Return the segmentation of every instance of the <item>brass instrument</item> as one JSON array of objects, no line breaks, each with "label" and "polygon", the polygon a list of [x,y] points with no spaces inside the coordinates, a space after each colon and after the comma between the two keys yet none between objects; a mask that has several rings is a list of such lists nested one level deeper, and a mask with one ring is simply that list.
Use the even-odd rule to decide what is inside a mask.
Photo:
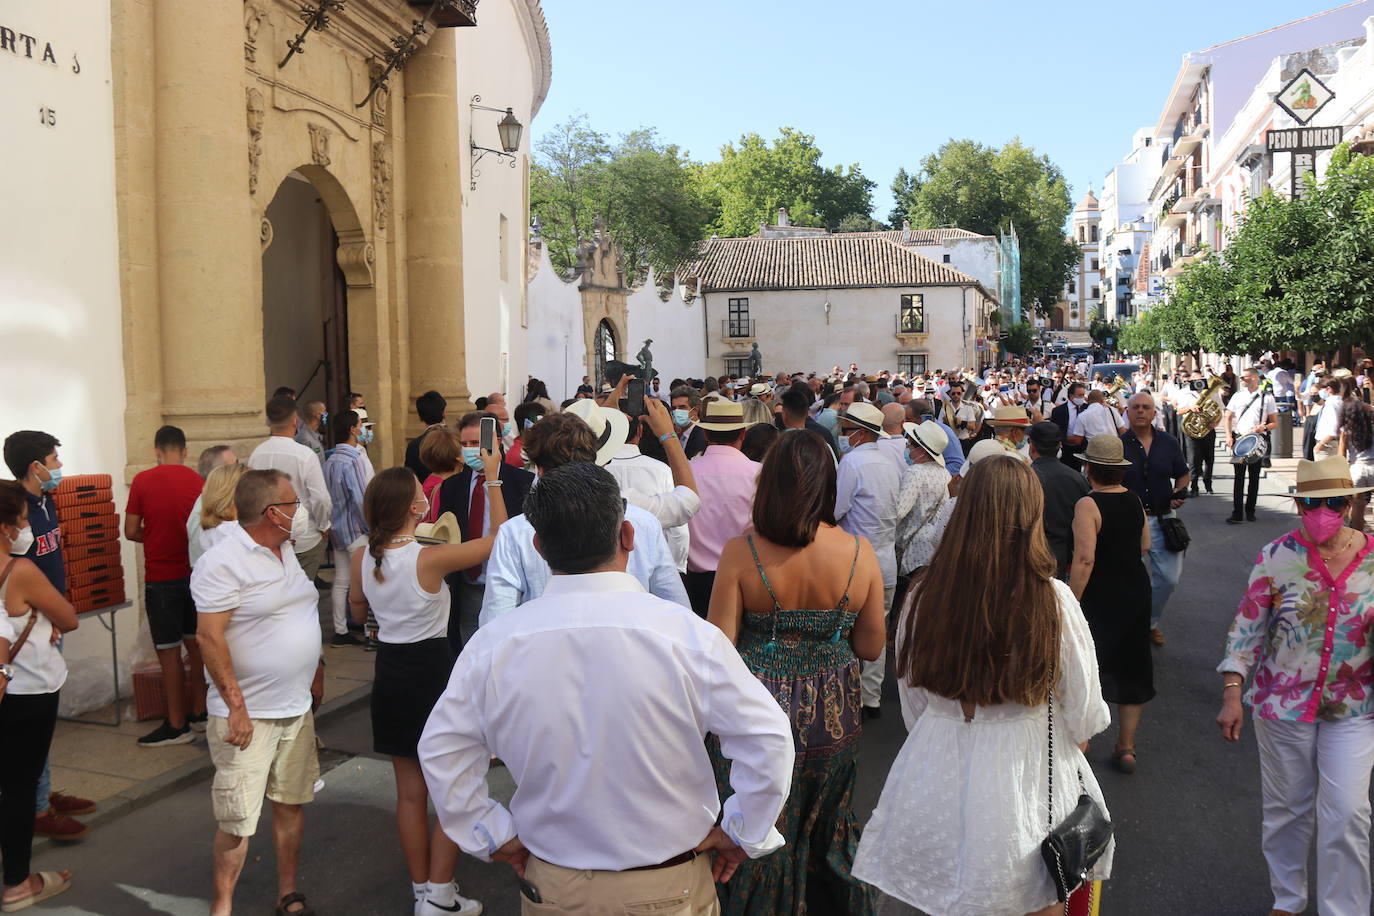
[{"label": "brass instrument", "polygon": [[1111,384],[1104,393],[1106,399],[1110,402],[1115,402],[1120,406],[1125,407],[1119,398],[1119,394],[1126,385],[1124,379],[1120,376],[1115,376]]},{"label": "brass instrument", "polygon": [[1202,439],[1213,431],[1222,418],[1222,406],[1214,399],[1215,393],[1225,386],[1225,381],[1214,375],[1209,378],[1207,388],[1199,393],[1196,407],[1183,416],[1180,429],[1189,437],[1195,439]]}]

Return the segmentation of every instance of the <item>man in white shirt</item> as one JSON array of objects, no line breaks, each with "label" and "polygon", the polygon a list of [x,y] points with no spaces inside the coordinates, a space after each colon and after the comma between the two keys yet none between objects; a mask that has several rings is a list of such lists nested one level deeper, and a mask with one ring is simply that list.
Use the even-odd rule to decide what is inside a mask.
[{"label": "man in white shirt", "polygon": [[272,803],[280,911],[294,912],[307,906],[296,889],[296,871],[303,829],[303,805],[313,800],[318,769],[312,708],[318,704],[323,685],[318,593],[287,545],[296,515],[305,511],[285,473],[272,469],[246,472],[234,491],[238,525],[201,557],[191,576],[191,589],[198,613],[198,640],[211,681],[207,698],[209,751],[216,773],[210,797],[218,827],[213,841],[214,889],[211,916],[225,916],[231,912],[233,891],[247,856],[248,840],[256,831],[264,794]]},{"label": "man in white shirt", "polygon": [[1073,445],[1083,445],[1096,435],[1106,435],[1117,436],[1124,433],[1127,428],[1120,415],[1115,409],[1106,403],[1105,395],[1100,389],[1088,392],[1085,408],[1074,417],[1066,441]]},{"label": "man in white shirt", "polygon": [[962,401],[966,383],[956,380],[949,384],[946,398],[943,402],[942,417],[945,425],[953,429],[965,456],[975,440],[982,424],[983,412],[978,405]]},{"label": "man in white shirt", "polygon": [[[1242,387],[1227,403],[1224,418],[1224,428],[1228,448],[1234,449],[1237,438],[1252,433],[1262,434],[1267,440],[1269,431],[1277,424],[1277,406],[1273,395],[1260,389],[1260,374],[1258,368],[1250,367],[1242,375]],[[1261,462],[1248,462],[1234,466],[1233,514],[1226,520],[1228,524],[1239,524],[1242,520],[1242,509],[1246,520],[1255,522]]]},{"label": "man in white shirt", "polygon": [[292,546],[302,570],[313,583],[328,549],[328,535],[331,523],[332,504],[323,474],[320,458],[309,448],[295,441],[296,428],[300,421],[296,403],[291,397],[279,396],[271,399],[265,407],[271,435],[254,449],[247,461],[250,468],[257,470],[275,469],[288,477],[295,493],[299,496],[303,512],[294,518],[291,532]]},{"label": "man in white shirt", "polygon": [[[434,707],[419,745],[420,761],[444,831],[470,856],[509,863],[524,880],[522,895],[552,912],[622,913],[645,900],[675,900],[685,913],[718,913],[714,880],[728,880],[744,857],[761,858],[784,844],[774,824],[789,794],[794,754],[789,718],[717,628],[675,604],[651,597],[626,570],[638,531],[624,520],[619,485],[609,474],[589,463],[572,463],[547,472],[525,501],[537,546],[553,574],[544,597],[482,628],[457,660],[447,690]],[[492,754],[501,757],[519,787],[508,809],[490,797],[485,778]],[[708,732],[718,737],[735,793],[721,805],[704,739]]]},{"label": "man in white shirt", "polygon": [[[486,583],[479,620],[481,626],[542,595],[551,576],[548,564],[534,546],[532,522],[523,514],[509,518],[498,530],[486,568]],[[625,518],[635,530],[635,549],[628,560],[628,570],[650,594],[688,608],[691,605],[660,523],[650,512],[629,503],[625,510]],[[567,463],[581,462],[597,463],[599,438],[583,420],[568,412],[545,416],[524,434],[525,451],[540,476]]]},{"label": "man in white shirt", "polygon": [[[854,404],[841,418],[841,448],[844,453],[837,472],[835,518],[842,529],[851,534],[866,537],[876,553],[883,576],[885,613],[890,612],[896,585],[897,571],[895,552],[898,498],[901,486],[901,474],[887,449],[877,443],[890,437],[882,428],[883,414],[870,404]],[[876,660],[862,664],[862,700],[865,718],[878,718],[881,714],[880,700],[885,668],[885,653]]]}]

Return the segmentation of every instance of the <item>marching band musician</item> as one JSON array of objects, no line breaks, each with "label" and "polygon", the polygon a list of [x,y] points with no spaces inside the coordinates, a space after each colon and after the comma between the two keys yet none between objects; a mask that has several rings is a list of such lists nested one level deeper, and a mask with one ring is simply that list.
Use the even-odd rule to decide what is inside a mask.
[{"label": "marching band musician", "polygon": [[[1224,424],[1228,448],[1234,450],[1238,438],[1250,434],[1262,435],[1267,445],[1270,432],[1277,424],[1277,405],[1273,394],[1260,388],[1260,374],[1258,368],[1250,367],[1244,370],[1241,389],[1227,403]],[[1233,494],[1233,511],[1226,521],[1230,524],[1240,524],[1242,520],[1255,521],[1259,479],[1262,462],[1243,462],[1235,465],[1235,480]],[[1242,518],[1242,502],[1245,513]]]}]

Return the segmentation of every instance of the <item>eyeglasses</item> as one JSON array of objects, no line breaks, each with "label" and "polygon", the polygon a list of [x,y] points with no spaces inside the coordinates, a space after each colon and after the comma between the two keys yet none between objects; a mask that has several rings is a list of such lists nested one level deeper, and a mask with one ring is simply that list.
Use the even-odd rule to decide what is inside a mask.
[{"label": "eyeglasses", "polygon": [[281,502],[268,504],[263,511],[264,515],[268,509],[275,507],[288,506],[299,506],[302,501],[298,498],[289,502]]},{"label": "eyeglasses", "polygon": [[1349,503],[1349,496],[1331,496],[1329,497],[1297,497],[1298,504],[1304,509],[1313,510],[1319,508],[1324,504],[1327,508],[1338,511],[1343,510]]}]

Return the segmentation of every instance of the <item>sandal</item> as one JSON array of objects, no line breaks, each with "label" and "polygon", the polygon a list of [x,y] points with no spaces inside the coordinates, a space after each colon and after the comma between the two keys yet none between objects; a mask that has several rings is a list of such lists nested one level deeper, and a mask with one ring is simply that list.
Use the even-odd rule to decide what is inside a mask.
[{"label": "sandal", "polygon": [[1123,748],[1115,751],[1112,756],[1112,760],[1116,767],[1124,774],[1133,774],[1136,770],[1136,751],[1132,748]]},{"label": "sandal", "polygon": [[20,911],[40,902],[61,894],[70,888],[72,883],[70,877],[58,872],[43,871],[38,873],[42,886],[40,890],[25,897],[6,901],[0,904],[0,912],[8,913]]},{"label": "sandal", "polygon": [[[293,892],[282,897],[276,908],[276,916],[315,916],[313,909],[309,906],[304,895],[298,892]],[[302,908],[294,910],[287,908],[296,904],[300,904]]]}]

